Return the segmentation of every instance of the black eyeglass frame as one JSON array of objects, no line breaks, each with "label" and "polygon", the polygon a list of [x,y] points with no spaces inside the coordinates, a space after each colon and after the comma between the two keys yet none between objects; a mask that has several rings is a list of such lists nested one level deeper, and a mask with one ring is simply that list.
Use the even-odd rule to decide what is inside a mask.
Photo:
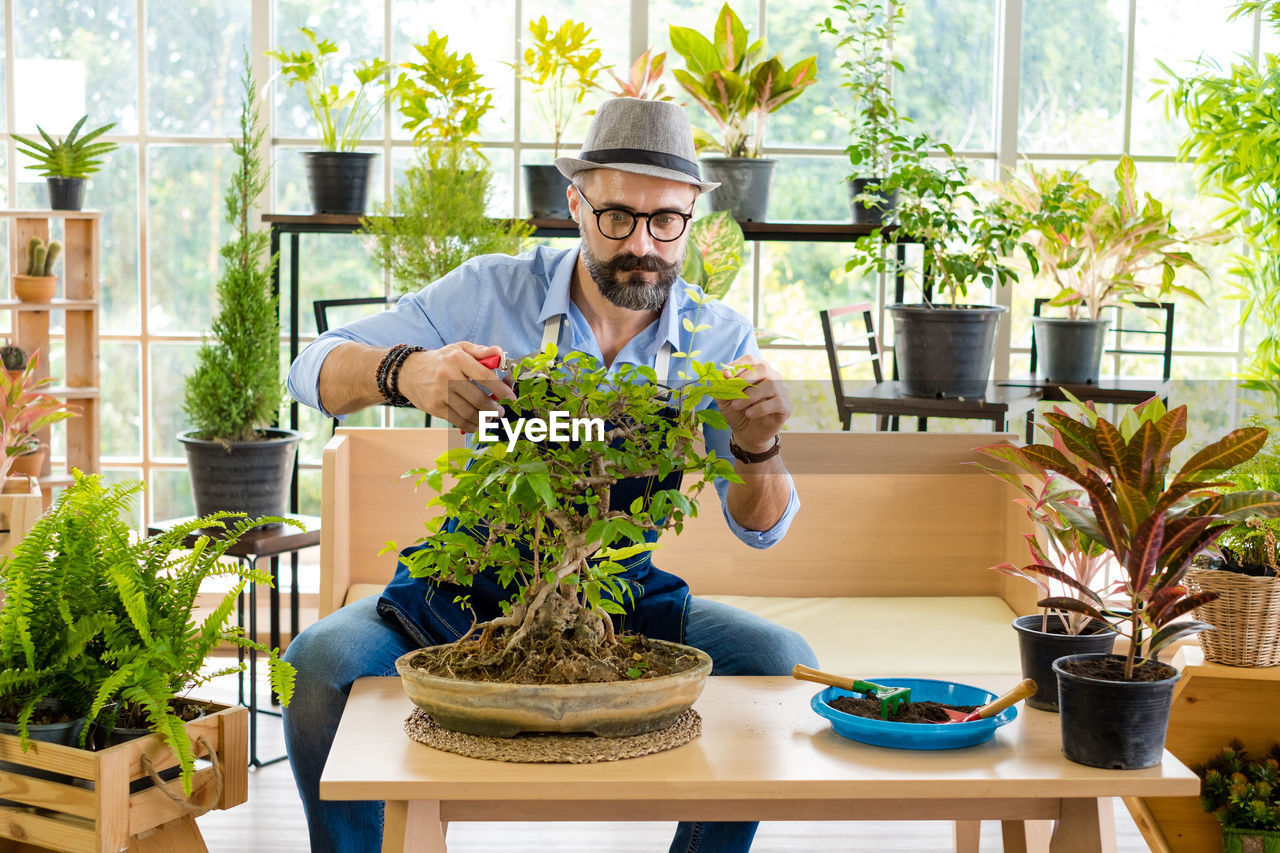
[{"label": "black eyeglass frame", "polygon": [[[658,242],[668,243],[677,241],[686,233],[690,221],[693,217],[692,211],[688,213],[673,209],[663,209],[647,213],[640,213],[620,207],[608,207],[598,210],[594,206],[586,197],[579,188],[575,187],[578,195],[587,205],[596,218],[598,232],[607,239],[618,241],[626,240],[632,235],[640,218],[644,218],[646,222],[646,229],[652,239]],[[681,216],[683,223],[681,231],[674,238],[663,238],[656,236],[652,230],[652,220],[654,216],[671,214]],[[626,214],[632,217],[631,226],[625,234],[619,237],[615,237],[606,233],[601,225],[600,217],[604,214],[613,212]]]}]

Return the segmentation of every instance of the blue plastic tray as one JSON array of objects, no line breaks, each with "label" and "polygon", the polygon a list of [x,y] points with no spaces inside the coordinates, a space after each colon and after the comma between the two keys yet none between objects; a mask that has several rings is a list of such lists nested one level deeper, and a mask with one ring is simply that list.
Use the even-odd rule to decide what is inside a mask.
[{"label": "blue plastic tray", "polygon": [[[864,743],[893,748],[921,750],[950,749],[977,745],[993,738],[996,729],[1016,719],[1017,709],[1012,707],[990,718],[962,723],[932,724],[904,723],[866,718],[836,710],[828,703],[842,696],[855,696],[860,698],[865,695],[830,686],[814,696],[810,703],[813,710],[830,721],[835,732],[844,737]],[[950,705],[982,705],[996,698],[996,694],[971,685],[939,680],[903,678],[874,678],[869,681],[885,686],[911,688],[911,701],[933,701]]]}]

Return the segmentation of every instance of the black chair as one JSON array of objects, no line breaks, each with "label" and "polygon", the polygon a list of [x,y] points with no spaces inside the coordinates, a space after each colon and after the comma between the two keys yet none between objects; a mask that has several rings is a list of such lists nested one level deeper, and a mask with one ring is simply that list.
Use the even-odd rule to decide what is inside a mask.
[{"label": "black chair", "polygon": [[[918,431],[926,432],[928,417],[989,420],[995,430],[1005,431],[1013,417],[1033,410],[1040,393],[1032,389],[1003,388],[991,383],[983,398],[935,398],[906,396],[900,382],[886,379],[881,361],[882,353],[874,325],[873,308],[869,303],[858,303],[819,311],[831,374],[837,409],[843,430],[850,431],[852,414],[872,414],[877,416],[877,431],[898,430],[900,417],[916,417]],[[846,369],[858,363],[871,363],[874,381],[847,387],[842,376]],[[838,340],[835,320],[854,321],[854,330]],[[841,353],[865,346],[867,356],[842,363]],[[858,314],[862,319],[860,330],[856,321]]]},{"label": "black chair", "polygon": [[[381,297],[363,297],[316,300],[312,304],[318,333],[323,334],[330,329],[329,314],[330,309],[364,306],[385,306],[397,304],[399,296],[383,296]],[[426,414],[424,426],[431,427],[431,415]],[[338,422],[335,418],[332,423],[332,427],[336,429]]]},{"label": "black chair", "polygon": [[[1079,400],[1105,404],[1138,404],[1157,396],[1167,404],[1170,391],[1175,308],[1174,302],[1138,301],[1125,306],[1114,306],[1115,317],[1112,329],[1107,334],[1113,343],[1104,349],[1104,356],[1125,355],[1159,357],[1161,361],[1161,375],[1158,380],[1118,376],[1102,378],[1096,383],[1060,383],[1036,376],[1037,360],[1034,326],[1032,332],[1030,360],[1032,379],[1026,382],[1012,381],[1010,385],[1038,388],[1045,402],[1067,402],[1066,391]],[[1147,312],[1154,320],[1153,325],[1136,329],[1130,321],[1136,311]],[[1030,444],[1034,438],[1034,408],[1027,413],[1026,440]],[[1033,315],[1038,317],[1048,298],[1036,298],[1033,304]]]}]

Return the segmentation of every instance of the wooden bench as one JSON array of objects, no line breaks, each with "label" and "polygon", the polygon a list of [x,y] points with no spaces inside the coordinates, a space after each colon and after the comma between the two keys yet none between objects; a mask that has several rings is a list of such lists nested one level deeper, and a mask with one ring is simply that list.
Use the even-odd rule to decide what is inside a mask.
[{"label": "wooden bench", "polygon": [[[705,490],[701,516],[688,522],[681,536],[665,533],[654,563],[687,579],[694,593],[738,605],[799,631],[811,643],[823,668],[860,677],[924,675],[942,672],[1017,674],[1020,668],[1015,634],[1008,623],[1016,616],[1034,612],[1035,586],[991,571],[989,566],[1027,556],[1021,534],[1029,528],[1008,487],[969,463],[979,459],[971,448],[1005,436],[950,434],[785,433],[784,456],[803,505],[785,539],[771,549],[754,549],[738,541],[728,529],[713,490]],[[443,429],[340,428],[324,450],[320,606],[321,617],[350,601],[380,592],[395,568],[395,554],[378,555],[389,539],[404,547],[424,535],[430,491],[415,492],[412,478],[400,477],[411,468],[429,466],[459,433]]]}]

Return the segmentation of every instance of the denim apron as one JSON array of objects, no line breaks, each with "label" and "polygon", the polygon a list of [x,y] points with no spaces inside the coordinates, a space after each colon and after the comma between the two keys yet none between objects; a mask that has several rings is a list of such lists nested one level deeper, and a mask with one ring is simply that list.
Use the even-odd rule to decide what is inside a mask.
[{"label": "denim apron", "polygon": [[[404,558],[415,551],[433,546],[428,542],[403,549],[393,578],[384,590],[376,608],[379,614],[424,647],[451,642],[464,635],[475,621],[485,622],[501,614],[499,602],[507,600],[514,590],[501,587],[492,569],[474,576],[470,588],[431,579],[410,577]],[[628,611],[622,615],[611,615],[615,630],[643,634],[650,638],[683,642],[689,589],[683,579],[652,566],[650,551],[624,561],[625,571],[619,575],[631,592],[631,598],[620,602]],[[646,506],[652,493],[681,486],[682,473],[677,470],[666,477],[623,478],[610,489],[610,510],[627,511],[635,498],[643,498]],[[663,344],[654,366],[659,382],[666,385],[672,349],[669,342]],[[558,340],[561,316],[550,318],[544,327],[543,344]],[[456,597],[470,594],[470,608],[465,609],[455,602]],[[456,518],[446,521],[446,530],[455,531],[459,528]],[[656,542],[658,531],[647,531],[645,541]]]}]

